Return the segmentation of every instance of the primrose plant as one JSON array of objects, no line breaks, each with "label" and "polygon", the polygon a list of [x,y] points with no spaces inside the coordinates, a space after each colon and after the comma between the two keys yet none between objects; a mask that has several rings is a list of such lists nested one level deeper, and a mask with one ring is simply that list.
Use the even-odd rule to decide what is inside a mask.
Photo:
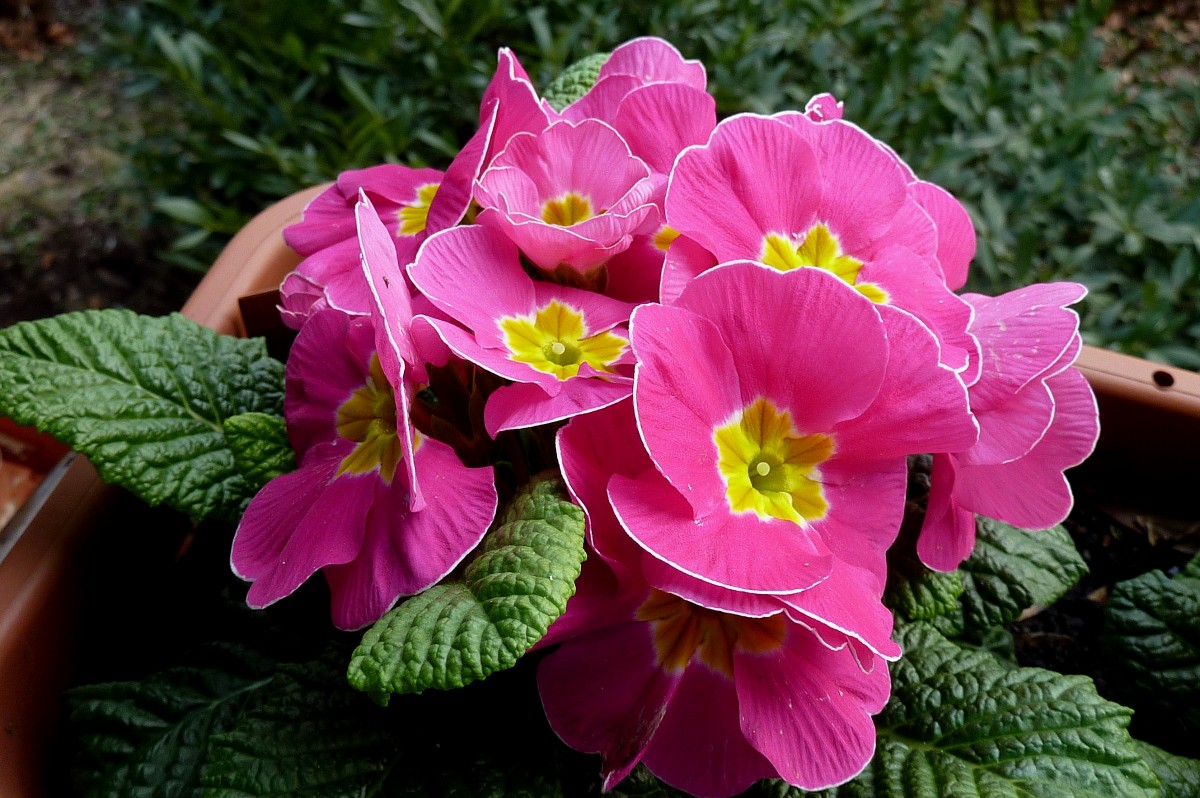
[{"label": "primrose plant", "polygon": [[[368,629],[350,660],[349,682],[377,699],[476,682],[536,649],[536,686],[551,730],[574,750],[598,753],[604,790],[653,776],[685,793],[720,797],[755,789],[793,796],[850,782],[855,795],[939,794],[889,791],[914,756],[945,784],[964,777],[1069,795],[1076,785],[1107,785],[1113,795],[1155,795],[1156,780],[1125,734],[1128,712],[1097,697],[1089,682],[1008,665],[952,640],[978,622],[979,579],[1009,580],[1017,602],[1052,602],[1082,571],[1060,527],[1073,502],[1063,471],[1088,456],[1099,434],[1095,398],[1074,363],[1082,345],[1074,305],[1086,291],[1071,282],[1028,286],[996,298],[961,293],[976,246],[971,217],[948,192],[919,178],[889,147],[846,119],[832,95],[816,96],[804,110],[717,119],[704,68],[660,39],[642,38],[577,65],[541,96],[508,49],[482,99],[479,130],[444,171],[384,165],[342,173],[283,234],[304,259],[280,287],[280,315],[297,334],[284,369],[253,343],[218,339],[177,320],[146,320],[115,312],[66,317],[4,331],[6,412],[48,427],[94,458],[107,477],[190,512],[238,521],[230,560],[255,609],[283,600],[320,573],[339,630]],[[1057,551],[1062,577],[1038,593],[1020,593],[1037,557],[992,561],[990,575],[964,580],[977,535],[993,550],[1004,536]],[[172,383],[142,356],[118,365],[99,348],[133,349],[162,336],[208,354],[209,364]],[[241,720],[222,717],[195,767],[209,795],[241,784],[228,748]],[[187,406],[211,444],[200,456],[162,466],[149,451],[185,434],[168,413],[136,393]],[[46,409],[54,369],[91,372],[107,400]],[[922,468],[928,509],[899,537],[914,502],[911,468]],[[218,405],[173,397],[172,388],[219,397]],[[1013,620],[1021,605],[993,608],[990,624]],[[118,427],[136,417],[145,431],[121,442]],[[361,768],[366,784],[384,779],[382,766]]]}]

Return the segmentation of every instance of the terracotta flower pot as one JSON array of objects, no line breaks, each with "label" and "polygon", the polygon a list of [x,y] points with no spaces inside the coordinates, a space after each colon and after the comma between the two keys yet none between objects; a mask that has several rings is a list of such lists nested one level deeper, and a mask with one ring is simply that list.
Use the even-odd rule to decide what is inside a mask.
[{"label": "terracotta flower pot", "polygon": [[[118,492],[101,482],[86,458],[66,453],[62,446],[10,424],[0,435],[26,444],[21,457],[42,480],[0,534],[0,797],[31,798],[44,795],[42,769],[59,714],[58,696],[70,683],[76,660],[75,634],[81,598],[79,588],[85,570],[84,545],[90,534],[105,524],[107,511]],[[245,335],[238,299],[275,287],[300,259],[282,242],[281,229],[298,218],[306,203],[325,187],[320,186],[290,196],[260,213],[231,241],[182,309],[182,314],[223,334]]]},{"label": "terracotta flower pot", "polygon": [[[71,455],[53,467],[27,507],[3,533],[13,545],[0,564],[0,795],[13,798],[42,796],[42,767],[58,714],[58,695],[70,682],[74,654],[72,619],[78,615],[82,543],[113,497],[114,490],[103,485],[85,459]],[[1194,473],[1200,447],[1200,374],[1086,346],[1078,363],[1096,391],[1101,417],[1101,439],[1093,458],[1070,475],[1075,485],[1092,484],[1108,503],[1168,516],[1195,513],[1191,498],[1171,489],[1173,474]],[[324,186],[318,186],[287,198],[259,214],[233,239],[182,310],[185,315],[220,332],[235,335],[268,335],[279,331],[276,286],[300,259],[284,243],[280,232]]]}]

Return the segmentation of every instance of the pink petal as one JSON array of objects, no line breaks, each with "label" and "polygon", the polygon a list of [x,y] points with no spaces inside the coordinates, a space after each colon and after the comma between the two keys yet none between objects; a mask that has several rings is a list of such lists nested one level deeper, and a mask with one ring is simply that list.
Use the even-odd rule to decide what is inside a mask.
[{"label": "pink petal", "polygon": [[489,111],[481,121],[481,126],[457,155],[447,169],[442,184],[430,204],[426,221],[426,230],[430,235],[455,226],[464,218],[472,200],[472,193],[475,180],[482,171],[496,124],[498,106],[493,103]]},{"label": "pink petal", "polygon": [[613,123],[616,129],[628,143],[632,152],[647,163],[653,170],[665,174],[670,173],[676,157],[685,147],[706,143],[716,124],[716,108],[714,98],[703,90],[677,84],[652,84],[631,92],[623,98]]},{"label": "pink petal", "polygon": [[739,700],[733,682],[709,668],[693,663],[685,671],[665,716],[643,757],[643,761],[654,774],[671,786],[696,796],[728,796],[740,793],[758,780],[777,776],[770,763],[748,743],[739,725]]},{"label": "pink petal", "polygon": [[[370,291],[363,277],[359,261],[359,245],[355,234],[348,238],[310,255],[297,266],[296,272],[322,288],[329,306],[353,314],[369,314],[373,305]],[[350,218],[354,218],[351,211]]]},{"label": "pink petal", "polygon": [[343,629],[359,629],[376,621],[393,606],[399,597],[419,593],[446,577],[480,541],[494,518],[497,497],[491,468],[466,468],[448,445],[424,437],[416,451],[417,470],[427,493],[428,507],[418,512],[410,511],[404,483],[398,478],[388,486],[379,484],[367,523],[362,548],[353,560],[343,565],[332,565],[324,569],[331,591],[334,624]]},{"label": "pink petal", "polygon": [[735,679],[741,711],[741,726],[749,742],[770,761],[781,777],[790,784],[814,791],[845,782],[859,773],[871,759],[875,748],[875,727],[871,717],[884,706],[891,687],[886,668],[876,668],[869,674],[862,673],[847,647],[832,652],[803,628],[795,626],[783,650],[763,655],[734,650]]},{"label": "pink petal", "polygon": [[1099,433],[1098,416],[1094,394],[1080,371],[1071,368],[1045,381],[1054,396],[1055,414],[1051,427],[1031,452],[1021,459],[1003,465],[959,466],[955,488],[955,499],[974,512],[1026,529],[1042,529],[1061,522],[1070,511],[1073,501],[1070,487],[1062,472],[1084,460],[1093,449]]},{"label": "pink petal", "polygon": [[707,515],[725,503],[725,484],[717,468],[718,454],[712,431],[746,403],[739,385],[739,365],[712,322],[681,308],[645,304],[635,310],[631,322],[631,341],[639,364],[635,378],[634,398],[639,427],[649,453],[665,477],[691,505],[696,519]]},{"label": "pink petal", "polygon": [[1054,402],[1050,391],[1043,382],[1037,381],[1024,386],[1006,402],[990,409],[975,411],[981,429],[978,443],[957,455],[956,460],[963,465],[992,465],[1010,462],[1027,454],[1042,438],[1050,427],[1054,414]]},{"label": "pink petal", "polygon": [[488,399],[485,409],[485,424],[488,434],[494,438],[501,431],[532,427],[570,418],[614,404],[632,395],[633,389],[631,381],[614,381],[607,379],[590,379],[579,376],[564,381],[561,390],[554,396],[549,395],[539,384],[517,383],[497,389]]},{"label": "pink petal", "polygon": [[[813,147],[819,160],[822,186],[818,216],[840,240],[843,250],[854,256],[867,251],[889,231],[891,219],[899,213],[907,200],[907,177],[890,152],[881,147],[876,140],[854,125],[838,120],[818,124],[802,114],[787,113],[779,117]],[[798,170],[794,165],[787,174],[794,180]],[[792,227],[790,232],[801,232],[806,227]]]},{"label": "pink petal", "polygon": [[540,663],[537,677],[539,691],[549,724],[562,741],[576,750],[601,753],[605,789],[609,789],[626,776],[637,764],[659,727],[680,681],[679,676],[665,671],[658,664],[651,625],[630,620],[627,624],[611,627],[564,643]]},{"label": "pink petal", "polygon": [[285,413],[290,442],[301,457],[316,444],[331,441],[337,437],[336,426],[337,410],[356,390],[364,385],[368,376],[375,335],[372,322],[367,317],[352,317],[335,310],[324,310],[312,316],[304,326],[291,349],[286,369]]},{"label": "pink petal", "polygon": [[361,547],[367,514],[373,500],[378,474],[334,476],[342,460],[355,445],[351,442],[339,440],[315,448],[298,470],[277,477],[261,489],[245,512],[235,535],[231,556],[233,571],[244,579],[254,580],[246,600],[253,608],[263,608],[290,594],[319,569],[330,564],[348,562],[356,556]]},{"label": "pink petal", "polygon": [[937,229],[937,257],[949,289],[957,291],[966,283],[969,266],[976,252],[976,237],[972,220],[961,203],[945,190],[931,183],[919,181],[908,186],[910,191],[933,220]]},{"label": "pink petal", "polygon": [[870,407],[861,415],[838,426],[836,430],[839,452],[853,457],[886,458],[926,452],[961,451],[974,445],[980,431],[970,411],[967,389],[953,371],[940,363],[938,342],[931,332],[914,317],[893,307],[882,306],[877,309],[886,326],[889,343],[889,355],[882,384]]},{"label": "pink petal", "polygon": [[568,121],[577,122],[589,119],[604,121],[610,124],[614,122],[621,103],[626,96],[644,84],[637,78],[627,75],[610,75],[605,77],[599,77],[596,83],[581,97],[563,109],[562,118]]},{"label": "pink petal", "polygon": [[[825,270],[804,268],[785,273],[751,262],[724,264],[692,280],[676,304],[713,322],[730,354],[727,361],[723,352],[713,368],[727,383],[736,372],[739,384],[724,391],[740,390],[741,403],[723,417],[708,419],[710,427],[726,421],[729,413],[763,395],[790,414],[800,433],[828,432],[837,422],[860,415],[872,403],[884,377],[888,358],[885,328],[873,303]],[[691,355],[689,346],[670,356],[678,364],[696,368],[703,355]],[[663,346],[683,347],[684,332],[677,329],[670,340],[663,335]],[[633,329],[635,351],[641,361],[646,362]],[[695,381],[680,397],[698,395]],[[701,373],[692,380],[705,379]]]},{"label": "pink petal", "polygon": [[299,331],[308,317],[320,310],[329,307],[325,295],[320,286],[293,271],[285,277],[280,287],[280,303],[279,308],[282,322],[291,329]]},{"label": "pink petal", "polygon": [[606,264],[607,278],[604,294],[612,298],[635,304],[658,301],[664,262],[664,252],[656,246],[651,235],[634,235],[628,248],[612,256]]},{"label": "pink petal", "polygon": [[[874,653],[892,662],[901,656],[901,649],[891,638],[894,620],[891,611],[880,601],[885,583],[881,578],[867,569],[859,568],[836,558],[829,578],[807,590],[781,598],[790,608],[789,617],[808,625],[817,620],[816,633],[821,637],[822,626],[827,626],[846,636],[859,640]],[[831,635],[827,645],[837,642],[837,635]]]},{"label": "pink petal", "polygon": [[930,490],[926,512],[917,545],[917,552],[920,559],[926,566],[937,571],[948,572],[957,568],[972,552],[975,542],[976,525],[974,513],[958,506],[954,499],[954,492],[957,468],[952,457],[944,454],[934,454]]},{"label": "pink petal", "polygon": [[615,49],[600,70],[599,77],[604,78],[610,75],[630,75],[645,83],[658,82],[680,83],[701,90],[706,89],[706,74],[702,63],[696,60],[684,59],[678,50],[667,41],[656,37],[639,37],[625,43]]},{"label": "pink petal", "polygon": [[761,520],[755,515],[735,516],[721,509],[699,521],[694,520],[688,503],[662,478],[650,472],[635,480],[617,474],[611,478],[608,490],[610,501],[622,526],[637,543],[657,558],[697,579],[727,588],[755,593],[781,594],[804,590],[827,576],[831,567],[826,548],[817,535],[791,522],[774,519]]},{"label": "pink petal", "polygon": [[671,245],[665,257],[659,293],[659,301],[665,304],[674,304],[689,283],[696,277],[717,265],[717,259],[704,247],[685,236],[680,235]]},{"label": "pink petal", "polygon": [[843,115],[844,103],[839,101],[830,93],[822,93],[811,98],[805,106],[805,113],[813,122],[823,122],[841,119]]},{"label": "pink petal", "polygon": [[814,219],[822,193],[822,168],[811,146],[789,126],[774,119],[741,114],[719,123],[707,146],[689,148],[680,155],[671,176],[665,204],[667,224],[701,244],[722,261],[759,258],[766,232],[789,234],[807,230]]},{"label": "pink petal", "polygon": [[332,185],[312,200],[304,209],[301,221],[284,228],[283,235],[285,243],[302,255],[311,255],[334,244],[354,237],[354,221],[347,199],[337,185]]},{"label": "pink petal", "polygon": [[895,541],[902,521],[907,479],[905,457],[876,460],[856,459],[851,451],[844,455],[836,455],[820,467],[822,486],[830,506],[827,516],[814,524],[822,540],[836,558],[874,573],[881,583],[886,580],[885,552]]}]

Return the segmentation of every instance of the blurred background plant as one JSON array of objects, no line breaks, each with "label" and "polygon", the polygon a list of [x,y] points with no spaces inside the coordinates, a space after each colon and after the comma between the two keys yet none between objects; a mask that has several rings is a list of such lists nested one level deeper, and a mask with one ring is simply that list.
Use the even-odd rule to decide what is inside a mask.
[{"label": "blurred background plant", "polygon": [[1087,341],[1194,368],[1200,367],[1200,27],[1196,0],[1140,8],[1133,2],[994,0],[990,3],[908,0],[655,0],[634,6],[593,0],[217,0],[144,0],[105,11],[100,63],[124,77],[123,96],[138,109],[138,127],[120,143],[135,193],[154,214],[141,229],[172,230],[158,258],[201,271],[245,220],[279,196],[335,176],[338,171],[385,161],[442,167],[474,129],[480,94],[494,67],[497,46],[513,47],[537,84],[544,87],[570,62],[640,34],[661,35],[706,64],[721,115],[800,108],[813,93],[832,91],[846,103],[846,116],[894,147],[918,173],[960,196],[975,220],[980,242],[971,289],[993,294],[1032,280],[1075,279],[1093,290],[1083,309]]}]

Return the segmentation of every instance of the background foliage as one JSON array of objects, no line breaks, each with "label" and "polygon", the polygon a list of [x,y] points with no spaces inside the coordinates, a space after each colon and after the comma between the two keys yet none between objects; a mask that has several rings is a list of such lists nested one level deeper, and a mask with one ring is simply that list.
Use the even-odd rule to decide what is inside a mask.
[{"label": "background foliage", "polygon": [[706,64],[720,113],[769,112],[802,106],[812,94],[830,89],[846,102],[846,116],[893,146],[920,175],[943,185],[967,203],[981,240],[971,289],[995,293],[1032,280],[1075,279],[1094,291],[1083,309],[1088,341],[1195,368],[1200,366],[1200,157],[1200,121],[1194,63],[1182,73],[1163,68],[1163,52],[1127,52],[1119,65],[1106,63],[1112,52],[1098,35],[1108,4],[1082,0],[1043,20],[1011,10],[1019,19],[997,22],[984,7],[915,0],[664,0],[629,6],[586,0],[299,0],[291,3],[154,0],[125,10],[109,37],[113,54],[137,76],[128,88],[158,110],[158,127],[138,144],[136,162],[142,181],[154,187],[157,208],[186,227],[170,255],[177,261],[203,266],[226,236],[273,199],[347,169],[384,161],[443,166],[476,125],[478,100],[501,46],[513,47],[537,84],[544,88],[566,64],[640,34],[660,34]]}]

